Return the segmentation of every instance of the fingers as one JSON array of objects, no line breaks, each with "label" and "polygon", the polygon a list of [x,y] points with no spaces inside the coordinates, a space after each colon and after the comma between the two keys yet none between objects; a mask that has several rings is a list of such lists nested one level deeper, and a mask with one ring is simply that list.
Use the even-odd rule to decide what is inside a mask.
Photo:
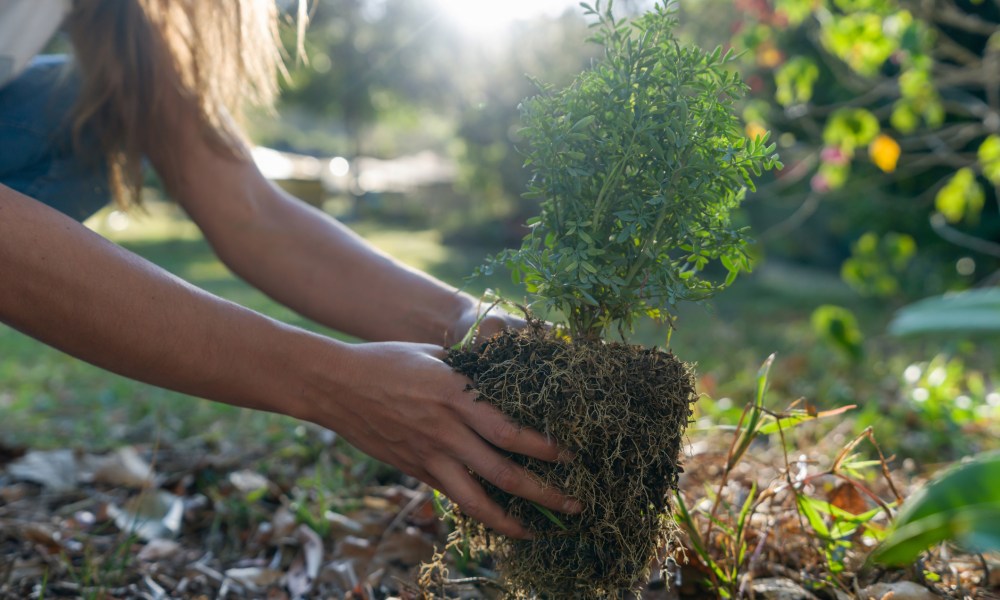
[{"label": "fingers", "polygon": [[489,498],[481,486],[473,478],[463,466],[451,462],[448,466],[442,466],[437,469],[442,472],[434,476],[441,482],[441,490],[468,516],[479,521],[485,525],[506,536],[519,539],[531,539],[531,532],[516,519],[506,514],[501,507]]},{"label": "fingers", "polygon": [[485,341],[500,331],[506,329],[522,329],[527,326],[527,322],[523,319],[514,316],[502,311],[488,315],[480,324],[477,337],[477,341]]},{"label": "fingers", "polygon": [[556,511],[574,515],[582,510],[582,505],[577,501],[563,494],[556,489],[548,487],[530,475],[527,470],[502,456],[486,444],[473,442],[468,449],[466,461],[469,468],[481,477],[507,493],[529,500]]},{"label": "fingers", "polygon": [[467,402],[464,407],[467,423],[482,437],[495,446],[511,452],[550,462],[555,462],[561,459],[562,451],[552,439],[532,429],[518,426],[494,407],[484,402]]}]

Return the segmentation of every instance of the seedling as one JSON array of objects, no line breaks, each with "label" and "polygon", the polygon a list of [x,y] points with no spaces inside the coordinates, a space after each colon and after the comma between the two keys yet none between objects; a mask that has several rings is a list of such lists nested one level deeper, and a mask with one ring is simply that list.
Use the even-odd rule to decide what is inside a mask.
[{"label": "seedling", "polygon": [[[730,214],[753,184],[751,175],[781,166],[764,136],[746,139],[732,108],[746,87],[728,67],[734,57],[718,49],[711,54],[680,44],[672,34],[677,20],[664,5],[632,21],[618,20],[599,3],[582,7],[595,20],[593,41],[604,47],[604,57],[562,91],[539,83],[539,94],[522,102],[526,166],[534,172],[526,195],[540,200],[540,214],[528,222],[531,229],[520,249],[504,251],[484,268],[508,267],[515,281],[525,283],[534,306],[554,316],[555,330],[534,320],[525,332],[504,331],[478,348],[468,346],[451,351],[449,364],[473,380],[480,400],[488,401],[519,423],[550,435],[575,455],[570,463],[549,463],[511,455],[546,483],[580,500],[586,508],[581,515],[555,515],[482,482],[495,500],[536,532],[533,541],[511,541],[454,511],[455,521],[474,549],[492,552],[511,596],[618,597],[635,588],[648,573],[655,553],[675,537],[670,498],[678,483],[680,444],[696,397],[692,368],[667,352],[607,340],[613,330],[624,339],[644,315],[673,324],[677,302],[706,300],[750,268],[745,231],[731,225]],[[728,275],[714,278],[708,269],[717,262]]]}]

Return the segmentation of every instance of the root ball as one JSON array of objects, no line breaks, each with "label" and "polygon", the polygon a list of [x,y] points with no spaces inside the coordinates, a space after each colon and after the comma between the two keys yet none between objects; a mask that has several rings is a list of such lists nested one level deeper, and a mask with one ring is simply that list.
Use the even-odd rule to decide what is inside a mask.
[{"label": "root ball", "polygon": [[472,379],[480,401],[487,401],[520,424],[551,436],[560,446],[575,453],[566,463],[549,463],[518,455],[510,455],[546,484],[556,487],[585,504],[580,515],[557,515],[558,523],[530,502],[504,492],[482,481],[492,498],[536,533],[533,541],[507,539],[454,510],[458,526],[474,550],[487,551],[495,558],[506,588],[513,597],[554,597],[601,598],[622,596],[647,578],[657,550],[670,542],[674,531],[670,498],[677,485],[682,438],[696,398],[692,368],[669,352],[618,343],[593,342],[573,343],[535,326],[524,331],[503,331],[476,350],[453,350],[448,356],[449,365]]}]

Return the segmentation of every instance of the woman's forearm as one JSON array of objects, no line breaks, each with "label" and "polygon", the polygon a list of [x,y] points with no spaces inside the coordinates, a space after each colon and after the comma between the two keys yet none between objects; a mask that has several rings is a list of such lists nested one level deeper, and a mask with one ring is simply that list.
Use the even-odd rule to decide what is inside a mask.
[{"label": "woman's forearm", "polygon": [[[448,344],[460,339],[465,332],[456,330],[465,312],[474,311],[478,301],[452,287],[406,265],[376,249],[345,226],[278,189],[261,178],[255,190],[258,205],[268,207],[260,216],[260,227],[238,228],[229,223],[215,229],[213,240],[220,255],[235,272],[275,299],[316,321],[366,340],[390,340]],[[253,165],[246,165],[246,170],[257,172]]]},{"label": "woman's forearm", "polygon": [[109,242],[66,217],[4,186],[0,188],[0,320],[42,341],[96,365],[148,383],[231,404],[278,412],[297,413],[294,394],[308,378],[302,356],[324,348],[335,352],[335,343],[287,326],[199,290]]},{"label": "woman's forearm", "polygon": [[0,320],[46,343],[103,368],[147,383],[230,404],[291,415],[335,430],[356,447],[444,491],[470,515],[511,536],[524,537],[529,532],[488,498],[469,472],[471,468],[501,488],[556,510],[577,511],[581,506],[537,482],[529,474],[496,451],[497,447],[551,461],[560,455],[554,444],[537,432],[519,428],[486,403],[473,402],[466,379],[444,364],[440,346],[397,342],[351,346],[284,325],[199,290],[106,241],[74,221],[4,186],[0,186]]}]

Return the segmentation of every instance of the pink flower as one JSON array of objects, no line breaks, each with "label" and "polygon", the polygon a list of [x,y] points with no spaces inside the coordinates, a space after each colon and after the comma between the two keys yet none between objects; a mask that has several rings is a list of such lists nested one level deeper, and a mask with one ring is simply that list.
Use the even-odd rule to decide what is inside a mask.
[{"label": "pink flower", "polygon": [[831,188],[830,183],[826,176],[820,173],[817,173],[811,178],[810,183],[811,189],[815,192],[821,194],[829,192]]},{"label": "pink flower", "polygon": [[821,152],[820,158],[823,162],[838,166],[841,166],[848,163],[849,158],[845,152],[840,147],[834,146],[827,146]]}]

